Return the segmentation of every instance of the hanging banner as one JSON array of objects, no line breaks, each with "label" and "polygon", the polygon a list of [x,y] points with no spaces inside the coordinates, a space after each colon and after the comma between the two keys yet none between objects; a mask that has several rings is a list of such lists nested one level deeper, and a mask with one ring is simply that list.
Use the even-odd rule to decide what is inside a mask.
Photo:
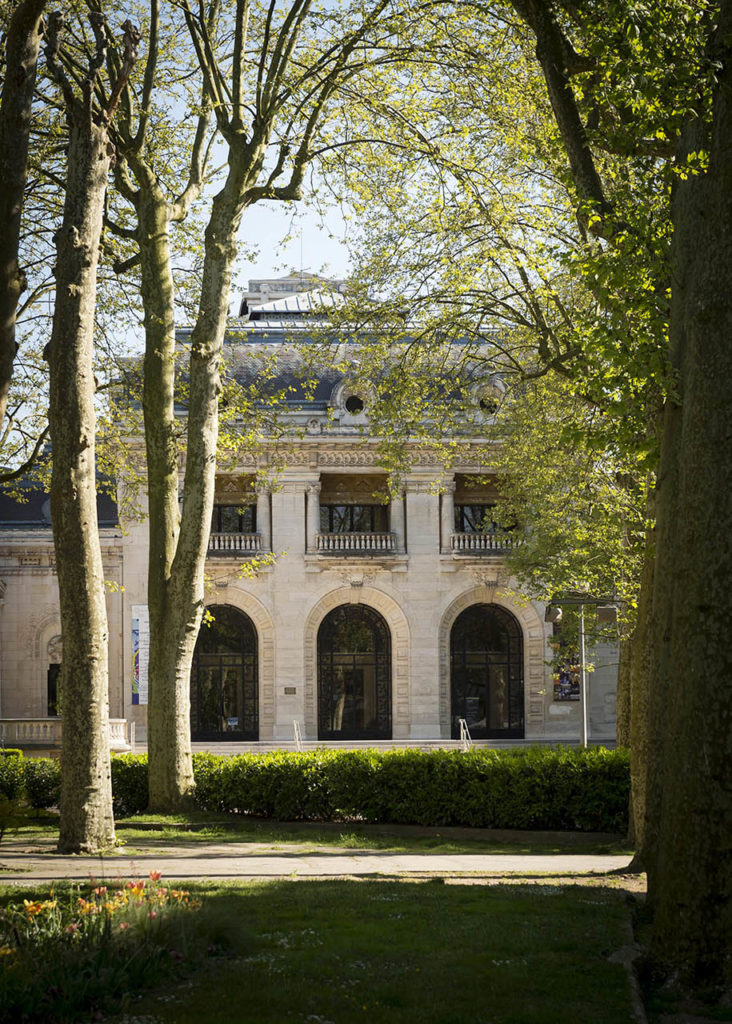
[{"label": "hanging banner", "polygon": [[132,705],[148,705],[148,671],[149,649],[149,617],[147,605],[132,605],[132,649],[133,661],[132,684]]}]

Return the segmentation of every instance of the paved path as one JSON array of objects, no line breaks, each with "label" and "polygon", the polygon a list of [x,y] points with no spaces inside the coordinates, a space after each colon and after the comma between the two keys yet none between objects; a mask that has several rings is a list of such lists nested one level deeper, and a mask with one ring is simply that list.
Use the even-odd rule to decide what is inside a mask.
[{"label": "paved path", "polygon": [[577,854],[539,855],[424,854],[400,853],[293,845],[286,847],[252,843],[192,843],[188,845],[139,848],[134,855],[119,851],[104,857],[55,855],[50,839],[46,844],[17,841],[3,842],[0,852],[0,882],[21,884],[67,879],[85,880],[145,878],[151,870],[160,871],[165,879],[217,878],[222,879],[286,878],[319,878],[352,876],[493,875],[569,875],[602,873],[625,870],[631,860],[629,856]]}]

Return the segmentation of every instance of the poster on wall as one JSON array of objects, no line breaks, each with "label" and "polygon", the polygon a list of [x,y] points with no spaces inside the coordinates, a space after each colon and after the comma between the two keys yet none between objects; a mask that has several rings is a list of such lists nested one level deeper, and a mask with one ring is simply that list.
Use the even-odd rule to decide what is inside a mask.
[{"label": "poster on wall", "polygon": [[146,705],[148,701],[148,670],[149,648],[149,617],[147,605],[132,605],[132,649],[133,661],[132,684],[132,705]]}]

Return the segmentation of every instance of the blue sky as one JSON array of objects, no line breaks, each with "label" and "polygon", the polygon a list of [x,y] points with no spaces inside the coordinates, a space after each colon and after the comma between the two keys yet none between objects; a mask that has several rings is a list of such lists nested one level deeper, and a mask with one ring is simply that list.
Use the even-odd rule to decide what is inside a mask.
[{"label": "blue sky", "polygon": [[[321,218],[306,204],[259,203],[245,212],[240,238],[242,246],[232,298],[236,300],[249,278],[257,278],[282,276],[290,270],[305,270],[317,273],[322,272],[332,277],[345,277],[349,267],[348,252],[343,240],[347,226],[337,209],[328,212],[325,224],[321,224]],[[251,263],[247,258],[247,250],[253,242],[259,251]]]}]

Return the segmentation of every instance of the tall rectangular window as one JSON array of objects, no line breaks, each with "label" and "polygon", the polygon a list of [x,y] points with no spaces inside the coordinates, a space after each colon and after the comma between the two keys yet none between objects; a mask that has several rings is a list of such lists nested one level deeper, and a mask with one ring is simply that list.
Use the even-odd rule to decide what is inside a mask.
[{"label": "tall rectangular window", "polygon": [[211,533],[256,533],[256,505],[214,505],[212,514]]},{"label": "tall rectangular window", "polygon": [[454,509],[455,515],[455,533],[494,533],[497,528],[493,518],[494,504],[456,504]]},{"label": "tall rectangular window", "polygon": [[325,533],[359,533],[388,532],[388,506],[376,504],[334,504],[330,505],[320,504],[320,532]]}]

